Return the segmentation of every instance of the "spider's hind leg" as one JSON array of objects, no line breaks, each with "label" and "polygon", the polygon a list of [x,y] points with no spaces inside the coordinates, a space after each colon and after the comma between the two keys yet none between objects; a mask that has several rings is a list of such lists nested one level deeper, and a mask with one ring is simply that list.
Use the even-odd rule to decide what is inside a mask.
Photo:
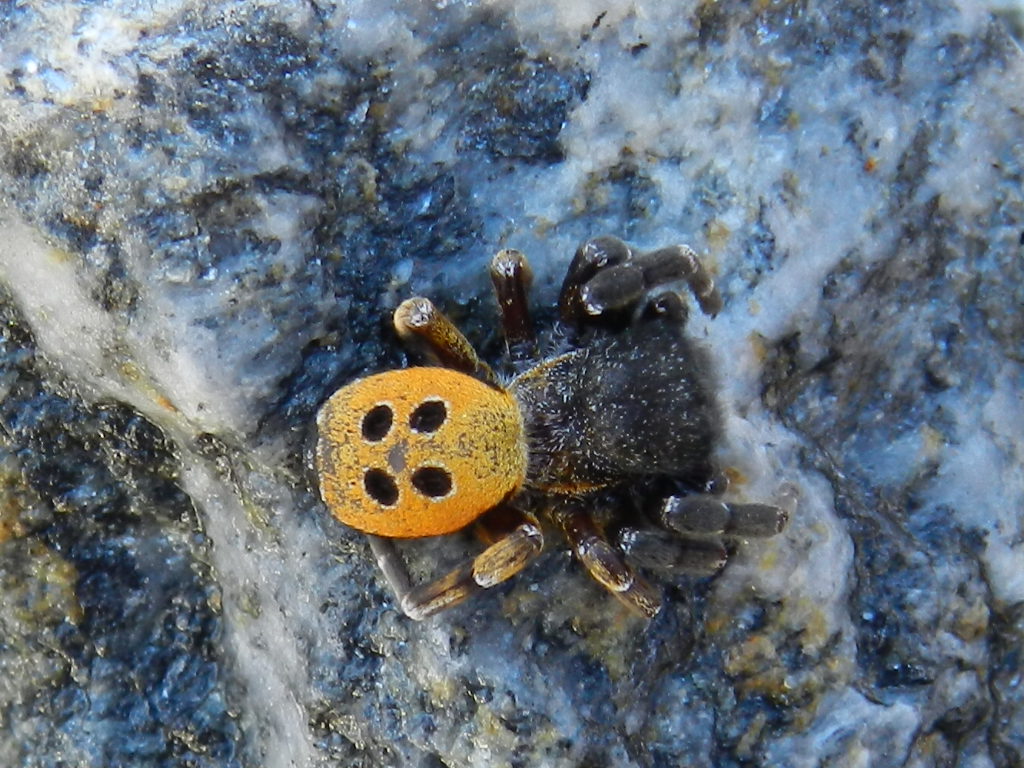
[{"label": "spider's hind leg", "polygon": [[[649,568],[680,571],[701,576],[711,575],[724,567],[727,557],[726,543],[729,539],[768,538],[780,532],[786,524],[793,508],[787,490],[779,505],[755,503],[736,503],[723,501],[721,497],[728,485],[727,476],[710,468],[705,476],[702,472],[689,483],[663,482],[651,487],[651,501],[643,505],[646,517],[657,524],[653,527],[625,527],[616,532],[615,540],[630,562]],[[694,493],[687,488],[702,488],[703,492]]]},{"label": "spider's hind leg", "polygon": [[680,280],[685,281],[693,294],[702,311],[713,318],[722,308],[722,299],[711,275],[704,266],[693,249],[685,245],[673,245],[645,253],[637,260],[642,263],[645,279],[649,285],[658,285]]},{"label": "spider's hind leg", "polygon": [[651,618],[659,612],[661,605],[660,593],[637,573],[624,561],[622,553],[611,544],[589,514],[576,502],[566,502],[551,509],[551,517],[568,539],[576,555],[594,580],[611,593],[630,609],[647,618]]},{"label": "spider's hind leg", "polygon": [[667,320],[675,327],[681,327],[685,325],[688,315],[688,310],[685,300],[678,291],[670,290],[665,290],[650,297],[647,303],[642,309],[640,313],[641,320],[649,321],[660,320]]},{"label": "spider's hind leg", "polygon": [[447,573],[419,585],[413,585],[408,570],[391,539],[375,536],[368,536],[371,548],[384,575],[396,596],[403,612],[411,619],[421,620],[460,603],[478,592],[498,585],[518,573],[535,559],[543,548],[543,538],[538,521],[531,515],[506,507],[499,507],[479,521],[490,544],[481,552],[466,560]]}]

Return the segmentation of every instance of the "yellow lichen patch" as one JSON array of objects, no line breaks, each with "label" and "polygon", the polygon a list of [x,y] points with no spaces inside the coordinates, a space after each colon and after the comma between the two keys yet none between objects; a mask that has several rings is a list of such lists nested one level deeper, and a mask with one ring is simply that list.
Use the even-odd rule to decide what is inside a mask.
[{"label": "yellow lichen patch", "polygon": [[[848,685],[855,672],[855,662],[845,650],[837,633],[829,632],[827,616],[808,601],[802,601],[800,605],[787,605],[780,611],[773,612],[762,631],[727,645],[723,669],[733,680],[737,693],[742,697],[762,697],[788,710],[793,722],[805,727],[814,717],[822,697],[838,686]],[[728,637],[737,623],[726,612],[716,619],[716,631]]]},{"label": "yellow lichen patch", "polygon": [[936,459],[941,451],[946,447],[947,443],[945,435],[940,431],[929,425],[925,425],[920,429],[921,441],[921,451],[925,460],[931,460]]},{"label": "yellow lichen patch", "polygon": [[750,720],[747,727],[738,741],[735,748],[736,755],[742,759],[748,760],[752,760],[756,758],[756,751],[758,744],[761,740],[764,729],[767,723],[767,715],[763,712],[757,712],[754,717]]},{"label": "yellow lichen patch", "polygon": [[65,621],[76,624],[82,621],[82,611],[75,594],[78,573],[74,566],[43,544],[25,539],[10,546],[28,546],[24,553],[28,556],[23,560],[25,567],[19,571],[4,573],[0,579],[0,588],[8,605],[13,609],[11,615],[27,626],[38,628],[55,626]]},{"label": "yellow lichen patch", "polygon": [[25,534],[25,527],[22,521],[24,506],[21,495],[18,491],[22,483],[20,476],[8,462],[4,462],[0,467],[0,543],[10,539],[20,537]]},{"label": "yellow lichen patch", "polygon": [[747,477],[737,467],[729,466],[722,469],[727,478],[730,488],[739,488],[746,484],[748,481]]},{"label": "yellow lichen patch", "polygon": [[573,631],[580,636],[582,646],[590,657],[602,665],[613,683],[629,683],[634,658],[631,651],[643,642],[642,636],[648,627],[648,620],[619,602],[612,602],[602,611],[587,611],[582,604],[571,624]]},{"label": "yellow lichen patch", "polygon": [[126,360],[121,364],[121,372],[125,379],[138,387],[144,394],[161,408],[172,413],[178,413],[178,409],[170,399],[156,387],[150,377],[135,362]]},{"label": "yellow lichen patch", "polygon": [[780,559],[780,553],[777,547],[771,547],[765,549],[758,561],[758,568],[764,572],[773,572],[778,566]]},{"label": "yellow lichen patch", "polygon": [[20,504],[11,495],[5,495],[0,498],[0,543],[24,535],[24,528],[21,522],[20,517],[22,509]]},{"label": "yellow lichen patch", "polygon": [[94,113],[105,113],[111,111],[115,103],[113,98],[109,96],[102,96],[94,99],[91,104],[91,108]]},{"label": "yellow lichen patch", "polygon": [[[62,649],[61,637],[66,634],[67,627],[82,622],[83,613],[75,593],[79,575],[75,568],[49,547],[30,538],[8,540],[0,548],[0,598],[4,619],[5,690],[30,692],[52,690],[54,685],[64,685],[73,663]],[[16,668],[11,679],[11,665],[15,660]]]},{"label": "yellow lichen patch", "polygon": [[477,709],[475,718],[477,730],[481,737],[482,746],[489,751],[496,751],[500,749],[507,754],[510,754],[516,745],[515,733],[509,725],[488,706],[484,705]]},{"label": "yellow lichen patch", "polygon": [[972,642],[984,637],[988,630],[990,617],[989,608],[982,599],[976,598],[962,603],[958,601],[954,608],[953,614],[952,631],[959,638],[965,642]]},{"label": "yellow lichen patch", "polygon": [[325,403],[318,416],[317,472],[325,505],[339,521],[365,532],[389,537],[406,538],[445,534],[460,529],[516,491],[525,479],[526,455],[522,419],[517,403],[506,393],[468,376],[445,368],[412,368],[369,376],[340,389]]},{"label": "yellow lichen patch", "polygon": [[704,623],[704,630],[707,635],[712,636],[719,634],[723,632],[730,627],[733,621],[733,616],[726,612],[717,612],[708,616]]},{"label": "yellow lichen patch", "polygon": [[820,604],[813,601],[807,601],[812,603],[807,609],[806,619],[803,630],[800,636],[800,641],[803,652],[809,654],[818,654],[832,638],[833,634],[831,623],[827,614],[821,608]]},{"label": "yellow lichen patch", "polygon": [[[753,352],[755,359],[758,363],[763,365],[768,356],[768,350],[765,338],[760,334],[755,332],[748,335],[748,341]],[[750,314],[757,314],[753,310]]]},{"label": "yellow lichen patch", "polygon": [[726,655],[724,671],[736,680],[738,689],[746,694],[764,696],[781,704],[788,701],[793,692],[787,669],[779,655],[773,639],[765,634],[751,636],[744,642],[732,647]]},{"label": "yellow lichen patch", "polygon": [[730,648],[725,658],[724,671],[730,676],[737,679],[741,689],[749,693],[771,696],[776,696],[784,692],[785,684],[785,671],[771,637],[762,634],[749,636],[745,641]]},{"label": "yellow lichen patch", "polygon": [[73,591],[78,579],[78,572],[72,564],[60,557],[42,544],[35,545],[36,556],[33,561],[36,566],[33,572],[34,582],[37,586],[31,608],[37,614],[61,615],[74,625],[80,623],[83,617],[81,608]]},{"label": "yellow lichen patch", "polygon": [[705,224],[704,229],[709,248],[715,252],[719,252],[725,249],[732,235],[732,230],[724,220],[720,219],[712,219]]}]

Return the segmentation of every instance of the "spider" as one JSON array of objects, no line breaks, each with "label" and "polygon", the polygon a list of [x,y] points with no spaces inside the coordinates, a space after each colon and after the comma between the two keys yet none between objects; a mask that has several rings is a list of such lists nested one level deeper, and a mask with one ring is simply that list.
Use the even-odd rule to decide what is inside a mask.
[{"label": "spider", "polygon": [[[452,322],[426,298],[408,298],[393,314],[398,337],[423,353],[435,365],[388,371],[354,381],[335,392],[319,411],[315,462],[324,504],[340,522],[368,534],[372,551],[407,617],[423,619],[507,580],[528,565],[543,549],[541,513],[563,532],[578,559],[597,582],[635,612],[652,618],[661,607],[661,594],[633,566],[711,574],[726,563],[723,538],[774,536],[787,523],[787,513],[777,505],[728,503],[720,498],[728,483],[711,458],[722,430],[707,353],[684,334],[688,308],[680,287],[686,283],[703,312],[713,317],[721,308],[721,294],[691,248],[678,245],[641,253],[613,236],[583,242],[570,265],[558,298],[557,350],[541,357],[526,301],[532,275],[526,257],[516,250],[500,250],[489,265],[514,376],[503,381],[478,355]],[[487,547],[444,575],[415,586],[392,540],[447,535],[474,523]]]}]

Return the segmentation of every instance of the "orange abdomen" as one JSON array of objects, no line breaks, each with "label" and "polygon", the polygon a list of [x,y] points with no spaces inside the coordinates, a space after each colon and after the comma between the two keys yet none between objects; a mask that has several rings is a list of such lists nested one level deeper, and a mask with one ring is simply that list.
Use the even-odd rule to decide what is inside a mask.
[{"label": "orange abdomen", "polygon": [[527,462],[521,411],[509,394],[456,371],[432,366],[385,372],[356,381],[338,390],[323,406],[318,416],[317,468],[323,500],[336,519],[358,530],[386,537],[407,538],[445,534],[460,529],[517,491],[523,483]]}]

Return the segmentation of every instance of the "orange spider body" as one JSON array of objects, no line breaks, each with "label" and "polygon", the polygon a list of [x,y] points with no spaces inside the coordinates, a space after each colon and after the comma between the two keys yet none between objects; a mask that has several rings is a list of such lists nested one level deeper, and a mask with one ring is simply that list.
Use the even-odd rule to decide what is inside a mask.
[{"label": "orange spider body", "polygon": [[416,367],[377,374],[354,382],[338,390],[321,410],[317,424],[321,435],[316,456],[324,500],[338,520],[358,530],[391,538],[411,538],[447,534],[460,529],[520,489],[525,477],[527,456],[522,417],[513,396],[464,374],[440,367]]}]

